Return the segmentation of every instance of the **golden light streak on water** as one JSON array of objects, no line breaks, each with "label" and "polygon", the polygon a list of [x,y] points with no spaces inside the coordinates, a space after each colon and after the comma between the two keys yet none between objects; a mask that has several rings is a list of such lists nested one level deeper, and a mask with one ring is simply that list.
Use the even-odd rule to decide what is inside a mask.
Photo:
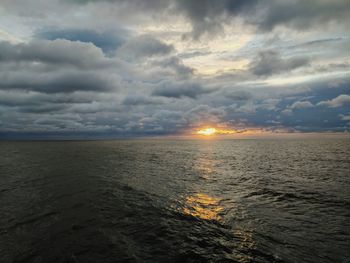
[{"label": "golden light streak on water", "polygon": [[206,194],[202,193],[199,193],[192,196],[187,197],[185,201],[185,206],[183,210],[183,214],[196,217],[207,220],[214,220],[218,221],[221,219],[220,212],[222,212],[224,208],[219,204],[219,203],[221,199],[220,198],[212,197]]}]

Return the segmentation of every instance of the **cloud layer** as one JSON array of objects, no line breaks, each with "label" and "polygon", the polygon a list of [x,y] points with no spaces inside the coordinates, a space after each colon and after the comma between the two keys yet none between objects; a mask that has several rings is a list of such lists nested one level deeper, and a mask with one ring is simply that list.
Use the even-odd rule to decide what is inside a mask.
[{"label": "cloud layer", "polygon": [[0,138],[25,137],[106,137],[186,134],[200,127],[210,125],[243,131],[249,129],[269,131],[317,132],[322,131],[348,131],[350,127],[349,117],[350,111],[350,37],[347,29],[350,24],[350,4],[345,0],[328,1],[294,0],[283,1],[231,0],[206,1],[185,0],[108,0],[104,1],[84,0],[69,1],[63,0],[45,1],[35,0],[23,1],[3,0],[0,5]]}]

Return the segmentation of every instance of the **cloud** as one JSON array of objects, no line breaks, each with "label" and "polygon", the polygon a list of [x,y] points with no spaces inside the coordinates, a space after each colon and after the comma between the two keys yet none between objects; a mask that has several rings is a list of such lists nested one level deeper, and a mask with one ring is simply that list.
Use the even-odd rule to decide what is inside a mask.
[{"label": "cloud", "polygon": [[325,1],[300,0],[292,1],[281,1],[275,0],[268,3],[261,3],[262,11],[256,14],[258,15],[247,19],[252,23],[256,24],[261,30],[271,30],[278,26],[284,26],[297,29],[302,31],[307,30],[311,27],[318,27],[332,21],[337,22],[344,22],[344,20],[348,20],[348,16],[350,9],[350,7],[347,0]]},{"label": "cloud", "polygon": [[284,115],[287,115],[288,116],[293,114],[293,111],[291,109],[287,108],[288,109],[284,109],[283,111],[280,112]]},{"label": "cloud", "polygon": [[244,101],[249,100],[253,98],[253,96],[250,92],[242,90],[237,91],[231,92],[226,94],[227,98],[228,98],[234,101]]},{"label": "cloud", "polygon": [[229,21],[233,18],[240,17],[248,23],[255,25],[262,31],[269,31],[279,26],[284,26],[302,31],[314,27],[318,27],[323,24],[331,22],[338,22],[342,23],[346,20],[348,23],[350,21],[349,17],[350,7],[347,0],[326,1],[298,0],[291,0],[281,1],[277,0],[269,1],[243,0],[234,1],[228,0],[221,0],[213,2],[209,0],[205,1],[200,1],[194,0],[188,1],[178,0],[177,5],[178,9],[184,13],[188,17],[192,24],[193,28],[192,34],[195,38],[206,32],[214,32],[220,30],[221,24]]},{"label": "cloud", "polygon": [[127,67],[121,62],[115,59],[107,58],[101,50],[92,44],[66,40],[35,40],[27,43],[13,44],[6,42],[0,42],[0,89],[5,90],[17,90],[36,91],[44,93],[69,93],[77,91],[97,91],[104,92],[118,89],[121,79],[120,75],[108,71],[118,69],[120,74],[126,73]]},{"label": "cloud", "polygon": [[[119,5],[126,9],[122,10],[130,14],[132,10],[136,15],[140,16],[140,12],[148,14],[156,14],[174,17],[178,14],[186,18],[192,24],[192,30],[190,34],[194,39],[198,39],[204,34],[216,34],[223,30],[223,24],[229,24],[233,19],[239,18],[248,24],[256,26],[261,31],[266,32],[280,26],[288,27],[299,31],[303,31],[313,27],[319,27],[330,22],[337,22],[341,24],[345,21],[349,22],[350,20],[348,15],[350,8],[347,0],[325,1],[299,0],[288,0],[284,1],[274,0],[269,1],[247,0],[218,0],[214,2],[210,0],[152,0],[148,1],[138,0],[104,0],[114,5]],[[84,4],[93,2],[97,3],[100,1],[92,0],[84,1],[78,0],[75,2]]]},{"label": "cloud", "polygon": [[144,105],[151,105],[162,104],[163,102],[154,98],[140,95],[129,95],[125,97],[122,103],[125,105],[135,106]]},{"label": "cloud", "polygon": [[201,104],[199,105],[194,107],[185,112],[184,115],[185,118],[190,125],[188,126],[193,127],[191,126],[196,127],[198,126],[211,124],[222,123],[226,115],[226,111],[224,109],[216,108],[206,104]]},{"label": "cloud", "polygon": [[112,31],[108,31],[100,32],[92,30],[84,29],[63,29],[65,30],[58,29],[53,30],[43,30],[39,31],[36,35],[38,38],[50,40],[64,39],[72,41],[76,41],[88,43],[93,43],[97,47],[101,48],[105,53],[111,53],[115,51],[119,47],[124,44],[129,36],[129,34],[126,30],[120,29]]},{"label": "cloud", "polygon": [[189,77],[193,74],[194,70],[191,68],[183,64],[182,60],[177,57],[173,56],[169,57],[162,58],[161,60],[156,60],[151,63],[155,66],[157,66],[173,70],[177,76],[178,76],[185,77],[183,78]]},{"label": "cloud", "polygon": [[52,41],[44,40],[34,40],[27,43],[12,44],[8,42],[0,42],[0,63],[9,62],[17,62],[44,63],[54,65],[61,65],[74,66],[80,68],[84,68],[95,67],[101,63],[103,63],[104,57],[102,51],[91,43],[74,42],[67,40],[56,40]]},{"label": "cloud", "polygon": [[342,121],[350,121],[350,115],[346,115],[340,114],[339,117],[340,117]]},{"label": "cloud", "polygon": [[132,38],[129,40],[117,50],[117,56],[129,61],[140,59],[147,57],[167,55],[174,51],[173,46],[164,43],[158,40],[151,36],[147,35],[143,35],[135,38]]},{"label": "cloud", "polygon": [[158,87],[153,91],[152,95],[155,96],[161,96],[171,98],[176,98],[178,99],[183,97],[187,97],[192,99],[196,99],[199,95],[207,94],[208,93],[213,92],[213,90],[205,89],[198,83],[193,82],[191,83],[184,82],[182,83],[174,83],[164,82]]},{"label": "cloud", "polygon": [[[5,0],[1,3],[8,14],[18,16],[25,14],[27,18],[46,19],[60,17],[69,18],[74,22],[84,20],[84,16],[77,16],[74,12],[84,9],[90,11],[89,15],[93,17],[100,16],[97,20],[86,22],[90,25],[94,24],[106,28],[106,21],[130,22],[135,24],[152,20],[164,21],[166,19],[172,21],[183,17],[190,23],[192,29],[190,33],[193,39],[198,39],[205,34],[216,35],[223,31],[223,25],[231,24],[233,20],[237,19],[255,27],[262,32],[268,32],[278,27],[286,27],[305,32],[311,28],[318,28],[331,22],[346,25],[350,20],[348,15],[350,7],[347,0],[324,1],[302,0],[287,0],[283,1],[275,0],[268,1],[248,0],[218,0],[214,2],[210,0],[95,0],[86,0],[64,1],[53,0],[40,5],[35,1],[28,1],[19,5],[16,1]],[[57,20],[53,19],[52,25],[57,25]],[[74,20],[69,15],[74,16]]]},{"label": "cloud", "polygon": [[253,61],[249,64],[249,70],[254,74],[260,76],[268,76],[276,74],[285,72],[289,72],[292,70],[305,66],[309,63],[309,59],[305,57],[294,57],[285,59],[281,58],[280,54],[278,52],[270,50],[265,51],[261,51]]},{"label": "cloud", "polygon": [[17,37],[14,35],[10,33],[2,28],[0,28],[0,41],[8,42],[13,43],[19,43],[21,42],[21,38]]},{"label": "cloud", "polygon": [[307,101],[296,101],[298,102],[294,102],[290,107],[290,109],[302,109],[311,108],[315,106],[311,103],[312,102]]},{"label": "cloud", "polygon": [[344,94],[342,94],[335,98],[330,100],[322,101],[316,104],[319,106],[325,106],[333,108],[345,106],[350,104],[350,95]]},{"label": "cloud", "polygon": [[214,34],[223,30],[222,23],[228,19],[230,15],[238,15],[244,13],[257,4],[258,0],[239,0],[235,1],[225,0],[219,0],[214,2],[210,0],[204,0],[200,1],[196,0],[179,0],[175,2],[175,9],[181,13],[190,20],[192,25],[192,29],[191,36],[195,39],[197,39],[205,33]]},{"label": "cloud", "polygon": [[[92,72],[76,72],[64,71],[62,72],[57,72],[33,75],[29,74],[13,74],[7,78],[3,78],[0,81],[0,89],[7,90],[24,90],[29,91],[29,90],[42,92],[45,93],[67,93],[80,90],[85,91],[108,91],[117,87],[112,79],[107,76],[101,76]],[[1,72],[0,77],[3,75]]]},{"label": "cloud", "polygon": [[324,38],[308,41],[294,45],[287,47],[290,48],[298,48],[303,47],[318,46],[326,44],[330,44],[340,42],[344,40],[344,38],[342,37],[333,37],[331,38]]}]

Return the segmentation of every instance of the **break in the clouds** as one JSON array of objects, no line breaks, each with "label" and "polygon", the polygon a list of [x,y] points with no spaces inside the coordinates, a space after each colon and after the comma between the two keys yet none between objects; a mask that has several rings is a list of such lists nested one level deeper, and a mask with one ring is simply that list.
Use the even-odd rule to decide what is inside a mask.
[{"label": "break in the clouds", "polygon": [[184,134],[204,125],[227,127],[241,131],[252,129],[269,131],[316,132],[327,131],[347,132],[350,127],[350,37],[348,30],[350,23],[350,3],[346,0],[288,0],[284,1],[240,0],[108,0],[104,1],[84,0],[55,0],[51,1],[31,0],[3,0],[0,4],[0,136],[4,138],[19,137],[104,137]]}]

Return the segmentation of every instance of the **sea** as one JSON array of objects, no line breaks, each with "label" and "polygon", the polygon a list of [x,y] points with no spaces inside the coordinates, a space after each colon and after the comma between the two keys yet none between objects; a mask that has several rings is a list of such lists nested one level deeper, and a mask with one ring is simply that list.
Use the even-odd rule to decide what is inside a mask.
[{"label": "sea", "polygon": [[259,139],[196,140],[188,139],[152,139],[93,141],[0,141],[0,263],[71,263],[154,262],[259,262],[263,263],[282,262],[298,263],[309,262],[335,263],[350,262],[350,140],[346,138],[309,138],[277,139]]}]

